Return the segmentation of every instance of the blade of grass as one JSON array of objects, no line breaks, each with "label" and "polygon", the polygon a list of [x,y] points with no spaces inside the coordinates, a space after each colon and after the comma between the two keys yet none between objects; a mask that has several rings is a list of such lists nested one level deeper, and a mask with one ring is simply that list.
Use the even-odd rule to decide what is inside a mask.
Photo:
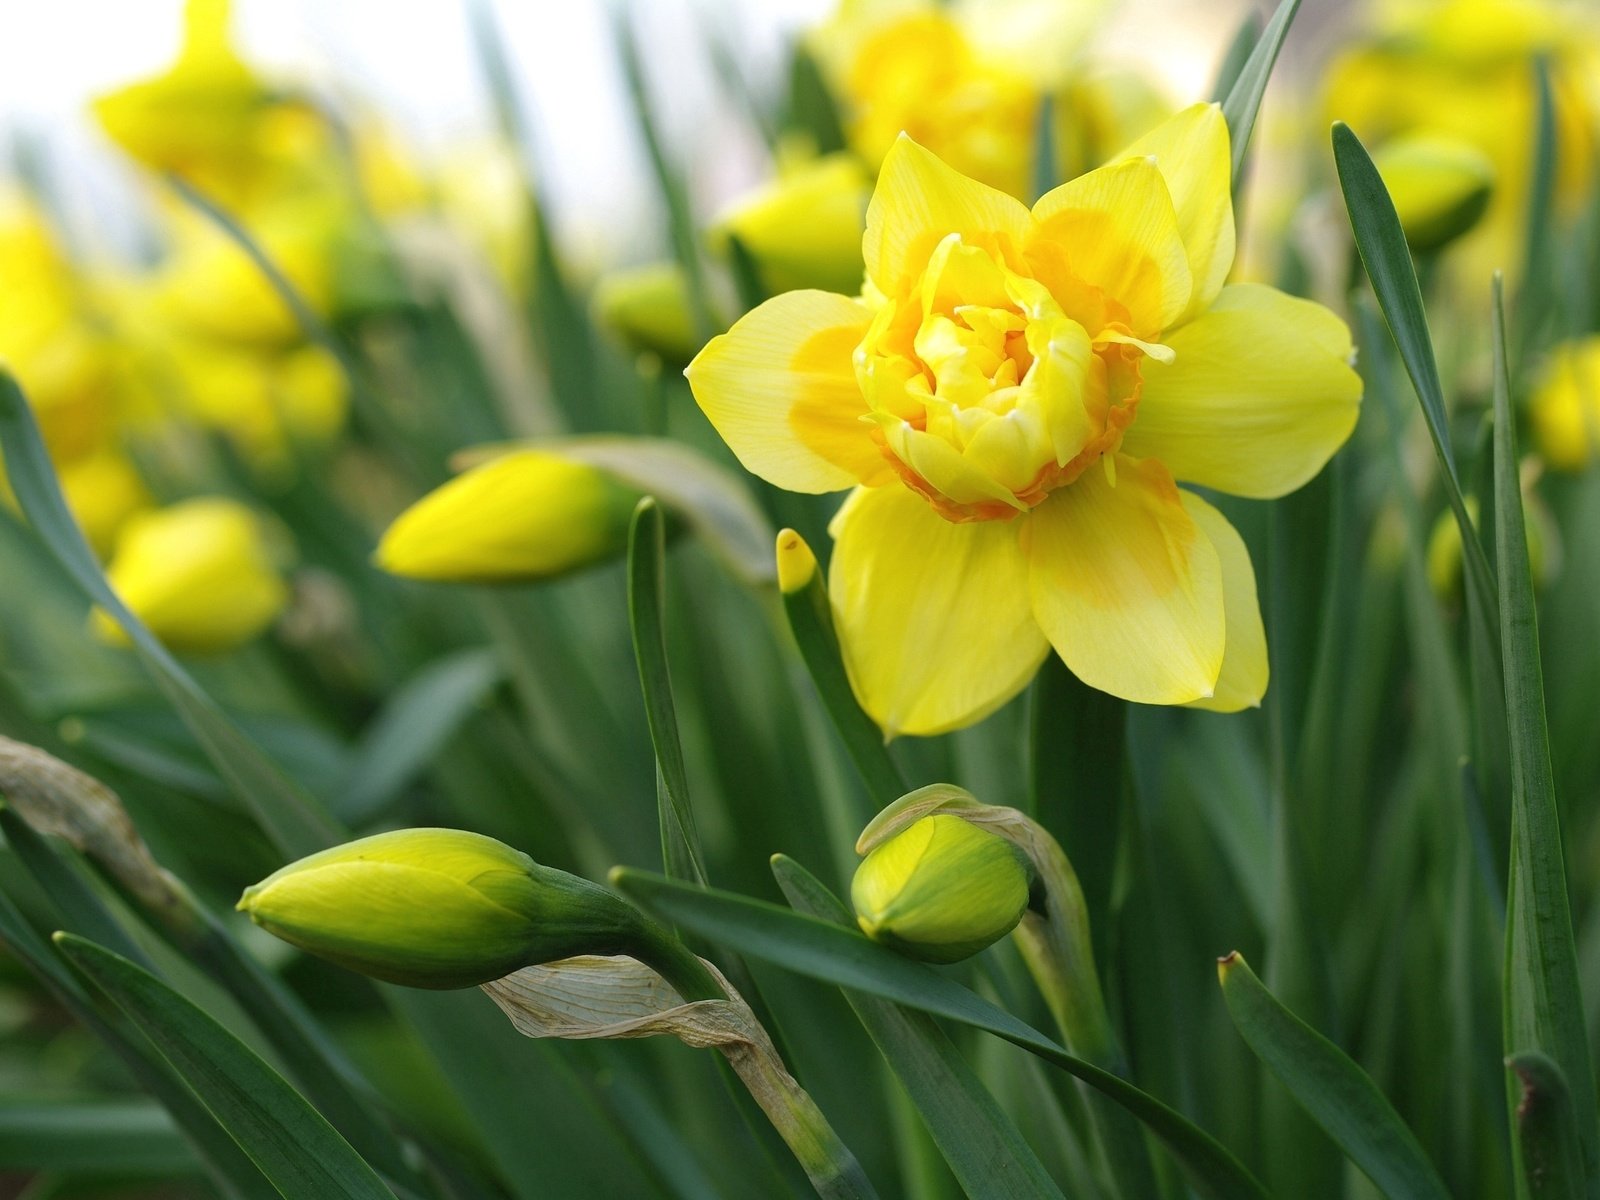
[{"label": "blade of grass", "polygon": [[1251,136],[1268,81],[1301,0],[1280,0],[1278,7],[1264,28],[1221,104],[1230,134],[1232,161],[1232,182],[1234,191],[1238,192]]},{"label": "blade of grass", "polygon": [[[968,1196],[980,1200],[1020,1197],[1061,1197],[1060,1191],[1026,1141],[937,1023],[926,1014],[909,1012],[890,1002],[846,991],[846,999],[912,1101],[936,1145]],[[772,871],[792,908],[804,915],[847,928],[853,926],[852,914],[825,886],[794,860],[780,854],[772,858]]]},{"label": "blade of grass", "polygon": [[1394,1200],[1448,1200],[1449,1194],[1415,1137],[1369,1077],[1335,1045],[1296,1017],[1268,991],[1237,952],[1219,960],[1219,978],[1232,1022],[1251,1049],[1315,1121],[1386,1196]]},{"label": "blade of grass", "polygon": [[1074,1075],[1128,1110],[1162,1140],[1202,1194],[1219,1199],[1250,1198],[1265,1200],[1265,1190],[1224,1146],[1173,1109],[1117,1076],[1069,1054],[1058,1043],[951,979],[838,926],[759,901],[712,889],[700,889],[634,869],[613,869],[612,885],[666,920],[708,939],[835,986],[860,991],[994,1034]]},{"label": "blade of grass", "polygon": [[1508,890],[1504,997],[1505,1045],[1508,1056],[1535,1050],[1549,1055],[1567,1081],[1588,1195],[1600,1194],[1600,1148],[1597,1144],[1595,1092],[1576,957],[1546,717],[1537,618],[1521,490],[1510,385],[1501,279],[1496,275],[1493,294],[1495,532],[1503,670],[1510,747],[1512,794],[1512,855]]},{"label": "blade of grass", "polygon": [[197,684],[111,590],[98,563],[68,509],[28,403],[10,375],[0,371],[0,443],[11,486],[32,529],[87,599],[109,613],[127,634],[138,654],[231,788],[287,859],[309,854],[338,841],[338,827],[314,799],[279,770]]},{"label": "blade of grass", "polygon": [[1587,1194],[1580,1140],[1572,1108],[1571,1095],[1560,1069],[1547,1057],[1534,1051],[1509,1057],[1507,1065],[1520,1085],[1520,1102],[1515,1106],[1514,1125],[1521,1173],[1520,1186],[1531,1200],[1562,1200]]},{"label": "blade of grass", "polygon": [[315,1196],[329,1200],[393,1200],[394,1194],[321,1115],[266,1063],[206,1013],[145,970],[93,942],[71,934],[58,933],[53,937],[60,951],[146,1034],[227,1132],[285,1196]]}]

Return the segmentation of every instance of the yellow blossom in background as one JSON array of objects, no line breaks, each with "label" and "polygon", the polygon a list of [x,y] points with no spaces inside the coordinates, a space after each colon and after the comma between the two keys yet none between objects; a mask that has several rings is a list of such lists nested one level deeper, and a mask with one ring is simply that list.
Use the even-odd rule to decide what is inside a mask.
[{"label": "yellow blossom in background", "polygon": [[131,156],[155,170],[177,172],[228,204],[248,198],[278,156],[295,153],[306,138],[316,136],[314,115],[270,85],[239,57],[231,42],[229,0],[187,0],[183,41],[178,56],[166,71],[150,79],[130,84],[98,98],[93,110],[109,137]]},{"label": "yellow blossom in background", "polygon": [[809,43],[840,101],[849,145],[871,166],[880,163],[903,131],[962,173],[1020,198],[1029,190],[1042,103],[1071,69],[1103,5],[1098,3],[1065,4],[1042,0],[974,0],[945,4],[927,0],[845,0],[832,18],[813,32]]},{"label": "yellow blossom in background", "polygon": [[809,287],[852,292],[860,286],[863,269],[861,243],[872,182],[860,159],[849,153],[838,153],[804,161],[780,160],[778,178],[753,193],[738,200],[713,223],[708,235],[714,249],[726,256],[728,242],[736,237],[755,261],[764,287],[772,293]]},{"label": "yellow blossom in background", "polygon": [[59,478],[66,502],[91,546],[102,559],[109,556],[126,521],[151,505],[152,500],[139,473],[130,459],[118,450],[103,448],[65,463],[59,470]]},{"label": "yellow blossom in background", "polygon": [[1030,210],[1008,195],[961,175],[908,137],[885,160],[868,213],[862,297],[801,290],[768,301],[706,347],[686,371],[699,405],[747,468],[780,487],[809,493],[856,488],[834,520],[829,588],[849,676],[862,706],[891,734],[935,734],[973,723],[1021,691],[1052,647],[1086,684],[1131,700],[1235,710],[1258,703],[1267,685],[1266,650],[1249,556],[1239,535],[1216,509],[1177,480],[1256,499],[1282,496],[1313,477],[1354,428],[1361,390],[1347,326],[1329,310],[1260,285],[1223,286],[1235,250],[1227,127],[1216,105],[1193,105],[1138,141],[1116,160],[1048,193]]},{"label": "yellow blossom in background", "polygon": [[1540,454],[1553,468],[1575,472],[1591,464],[1600,448],[1600,336],[1591,336],[1578,341],[1565,343],[1555,348],[1530,401],[1533,424]]},{"label": "yellow blossom in background", "polygon": [[[114,591],[163,643],[178,652],[213,653],[233,649],[266,631],[288,603],[289,589],[277,569],[261,519],[239,502],[221,498],[198,498],[132,517],[122,531],[106,576]],[[97,609],[92,619],[96,635],[113,644],[126,644],[126,637],[109,614]]]},{"label": "yellow blossom in background", "polygon": [[1465,141],[1423,134],[1401,136],[1384,144],[1373,158],[1393,202],[1408,242],[1415,251],[1439,249],[1472,228],[1487,209],[1494,189],[1494,166],[1480,149]]},{"label": "yellow blossom in background", "polygon": [[1600,23],[1579,9],[1542,0],[1415,0],[1379,6],[1376,33],[1340,54],[1328,68],[1323,108],[1328,118],[1346,121],[1367,145],[1379,148],[1391,138],[1421,136],[1474,146],[1491,164],[1496,190],[1479,232],[1462,243],[1465,277],[1478,281],[1496,267],[1516,271],[1523,242],[1536,142],[1537,60],[1548,63],[1556,116],[1557,203],[1563,209],[1579,203],[1595,169],[1594,137],[1600,126],[1600,98],[1592,84],[1600,67]]},{"label": "yellow blossom in background", "polygon": [[630,519],[641,494],[597,467],[544,450],[515,450],[480,464],[428,494],[396,518],[382,538],[374,556],[377,565],[389,573],[415,579],[467,583],[520,582],[561,575],[620,554],[626,546]]},{"label": "yellow blossom in background", "polygon": [[691,358],[700,345],[691,311],[689,285],[684,271],[676,262],[660,262],[616,270],[602,277],[595,287],[593,303],[598,320],[617,334],[634,353],[655,355],[664,362],[681,366]]},{"label": "yellow blossom in background", "polygon": [[1125,146],[1172,115],[1177,108],[1160,88],[1142,73],[1124,66],[1090,63],[1063,83],[1054,100],[1054,130],[1057,162],[1064,178],[1071,178],[1101,164]]}]

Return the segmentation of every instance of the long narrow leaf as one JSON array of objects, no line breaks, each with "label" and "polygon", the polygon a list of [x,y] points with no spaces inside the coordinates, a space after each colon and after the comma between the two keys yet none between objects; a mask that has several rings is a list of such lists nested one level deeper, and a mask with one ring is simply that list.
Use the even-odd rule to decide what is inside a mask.
[{"label": "long narrow leaf", "polygon": [[1449,1194],[1415,1137],[1372,1081],[1343,1051],[1296,1017],[1267,990],[1240,955],[1234,953],[1219,961],[1219,976],[1227,1006],[1236,1028],[1255,1054],[1335,1143],[1391,1200],[1448,1200]]},{"label": "long narrow leaf", "polygon": [[699,889],[643,872],[618,867],[612,874],[612,884],[668,921],[715,942],[833,985],[863,992],[995,1034],[1074,1075],[1127,1109],[1163,1141],[1203,1194],[1216,1198],[1265,1198],[1265,1190],[1225,1147],[1170,1107],[1117,1076],[1073,1056],[1053,1040],[949,978],[837,926],[772,905],[715,889]]},{"label": "long narrow leaf", "polygon": [[[845,992],[852,1009],[899,1080],[959,1183],[972,1200],[1032,1197],[1061,1197],[1061,1192],[1015,1126],[935,1021],[925,1014],[909,1012],[894,1003],[854,992]],[[777,854],[772,861],[773,873],[791,906],[806,916],[848,928],[851,923],[849,911],[823,884],[792,859]]]},{"label": "long narrow leaf", "polygon": [[1495,531],[1503,669],[1512,777],[1512,854],[1508,889],[1504,994],[1505,1049],[1509,1056],[1535,1050],[1550,1056],[1567,1082],[1589,1194],[1600,1190],[1600,1149],[1596,1143],[1596,1100],[1575,951],[1547,726],[1537,619],[1520,483],[1506,350],[1506,331],[1499,276],[1493,290]]},{"label": "long narrow leaf", "polygon": [[229,1134],[286,1197],[314,1196],[322,1200],[393,1200],[394,1195],[340,1135],[264,1061],[206,1013],[140,967],[92,942],[61,932],[54,938],[62,953],[133,1021],[152,1041]]},{"label": "long narrow leaf", "polygon": [[1237,191],[1245,162],[1251,135],[1268,81],[1291,23],[1301,0],[1281,0],[1237,75],[1222,105],[1231,140],[1233,188]]}]

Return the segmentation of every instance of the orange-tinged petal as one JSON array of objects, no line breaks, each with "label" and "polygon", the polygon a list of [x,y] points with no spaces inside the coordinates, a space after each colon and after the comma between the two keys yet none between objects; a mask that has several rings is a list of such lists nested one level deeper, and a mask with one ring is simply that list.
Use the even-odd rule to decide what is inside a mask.
[{"label": "orange-tinged petal", "polygon": [[1147,359],[1142,366],[1144,385],[1137,416],[1122,445],[1129,454],[1160,459],[1178,479],[1252,498],[1274,498],[1296,489],[1313,477],[1349,436],[1357,420],[1362,384],[1351,364],[1353,353],[1350,330],[1338,316],[1319,304],[1289,296],[1265,285],[1238,284],[1225,287],[1209,311],[1166,336],[1176,358],[1169,366]]},{"label": "orange-tinged petal", "polygon": [[1226,638],[1222,665],[1212,697],[1192,701],[1190,706],[1220,712],[1233,712],[1259,706],[1269,679],[1268,652],[1251,558],[1241,536],[1222,513],[1194,493],[1179,490],[1183,506],[1215,548],[1221,565],[1224,598]]},{"label": "orange-tinged petal", "polygon": [[1060,297],[1071,287],[1059,275],[1063,271],[1104,293],[1107,298],[1127,311],[1126,321],[1133,334],[1155,340],[1187,308],[1192,290],[1191,272],[1171,196],[1160,171],[1149,159],[1130,159],[1091,171],[1047,193],[1033,208],[1037,228],[1028,249],[1029,262]]},{"label": "orange-tinged petal", "polygon": [[962,175],[903,133],[885,157],[869,207],[863,249],[868,278],[887,296],[904,295],[920,275],[937,245],[952,232],[960,234],[964,243],[986,249],[1007,261],[1016,261],[1032,225],[1027,208],[1005,193]]},{"label": "orange-tinged petal", "polygon": [[1150,158],[1165,180],[1175,208],[1178,230],[1186,251],[1193,281],[1193,293],[1184,315],[1189,316],[1204,310],[1219,293],[1234,260],[1235,229],[1231,195],[1231,163],[1229,133],[1219,105],[1203,102],[1182,110],[1134,142],[1118,159]]},{"label": "orange-tinged petal", "polygon": [[1092,467],[1072,484],[1052,494],[1027,520],[1023,541],[1030,560],[1029,584],[1034,616],[1070,670],[1091,687],[1140,703],[1178,704],[1212,696],[1224,657],[1225,621],[1222,570],[1218,552],[1188,509],[1170,474],[1157,462],[1118,456],[1114,485],[1101,467]]},{"label": "orange-tinged petal", "polygon": [[998,708],[1028,684],[1049,649],[1032,617],[1028,596],[1028,566],[1018,543],[1019,521],[950,522],[937,514],[922,497],[899,485],[858,490],[838,513],[831,528],[835,541],[828,585],[848,674],[860,704],[890,735],[930,735],[969,725]]},{"label": "orange-tinged petal", "polygon": [[853,368],[853,352],[871,321],[868,309],[856,300],[822,291],[796,291],[767,300],[705,346],[685,371],[696,401],[746,469],[785,490],[812,493],[835,491],[886,476],[888,470],[861,417],[868,411]]}]

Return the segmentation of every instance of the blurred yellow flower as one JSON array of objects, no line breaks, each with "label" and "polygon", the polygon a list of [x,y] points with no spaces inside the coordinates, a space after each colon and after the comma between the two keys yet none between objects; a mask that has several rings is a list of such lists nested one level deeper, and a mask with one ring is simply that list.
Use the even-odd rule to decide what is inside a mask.
[{"label": "blurred yellow flower", "polygon": [[812,493],[857,487],[834,520],[830,590],[850,678],[863,707],[890,733],[934,734],[979,720],[1023,688],[1052,646],[1085,683],[1131,700],[1236,709],[1258,703],[1267,683],[1266,651],[1249,557],[1238,534],[1218,511],[1175,479],[1247,497],[1278,497],[1312,478],[1353,429],[1361,395],[1347,326],[1327,309],[1259,285],[1223,286],[1235,250],[1227,127],[1216,105],[1194,105],[1151,132],[1115,161],[1050,192],[1030,210],[1006,194],[964,177],[907,137],[885,160],[867,216],[865,293],[858,299],[817,291],[790,292],[764,304],[706,347],[686,371],[698,403],[747,468],[782,488]]},{"label": "blurred yellow flower", "polygon": [[1050,0],[959,0],[947,5],[928,0],[844,0],[835,15],[811,34],[810,45],[841,100],[848,143],[868,164],[880,163],[903,131],[960,172],[1015,196],[1025,195],[1032,183],[1032,166],[1043,98],[1065,78],[1103,5],[1098,3],[1055,3]]},{"label": "blurred yellow flower", "polygon": [[855,154],[838,153],[800,162],[780,160],[779,177],[752,194],[740,199],[714,222],[708,235],[713,248],[726,255],[729,241],[736,237],[755,261],[766,291],[773,293],[809,287],[852,292],[859,288],[863,271],[861,244],[872,183],[870,176]]},{"label": "blurred yellow flower", "polygon": [[680,366],[689,360],[700,345],[690,307],[689,285],[683,269],[674,262],[659,262],[611,271],[598,281],[592,298],[598,320],[613,331],[637,354],[653,354],[669,365]]},{"label": "blurred yellow flower", "polygon": [[[288,602],[289,591],[273,561],[265,530],[256,515],[237,501],[211,497],[194,499],[131,518],[122,531],[106,575],[114,591],[156,637],[176,652],[221,653],[253,639],[271,625]],[[95,634],[114,645],[126,645],[127,638],[109,614],[96,609],[92,621]]]},{"label": "blurred yellow flower", "polygon": [[264,81],[236,54],[229,36],[230,6],[228,0],[187,0],[183,42],[175,62],[161,75],[111,91],[94,102],[94,111],[109,137],[134,158],[156,170],[177,172],[224,201],[234,205],[247,197],[278,151],[302,137],[310,112]]},{"label": "blurred yellow flower", "polygon": [[376,565],[392,574],[423,580],[474,583],[530,581],[564,574],[620,554],[626,546],[630,519],[641,494],[600,469],[548,450],[515,450],[478,465],[428,494],[397,517],[383,536],[375,554]]},{"label": "blurred yellow flower", "polygon": [[1542,58],[1548,65],[1555,104],[1557,147],[1557,202],[1564,208],[1580,202],[1595,165],[1594,140],[1600,103],[1592,82],[1600,65],[1600,33],[1592,16],[1543,0],[1416,0],[1381,7],[1378,33],[1341,54],[1328,69],[1324,105],[1327,117],[1346,121],[1369,146],[1409,134],[1440,138],[1477,147],[1492,166],[1496,190],[1479,232],[1462,243],[1462,254],[1475,282],[1496,267],[1515,271],[1523,240],[1536,142],[1537,89],[1535,63]]},{"label": "blurred yellow flower", "polygon": [[1560,345],[1553,352],[1531,401],[1532,419],[1540,454],[1554,468],[1576,472],[1591,463],[1600,449],[1600,336],[1594,336]]},{"label": "blurred yellow flower", "polygon": [[1471,229],[1487,209],[1494,187],[1494,167],[1485,154],[1469,142],[1431,135],[1411,133],[1384,143],[1374,155],[1374,162],[1393,201],[1408,242],[1415,250],[1436,250]]},{"label": "blurred yellow flower", "polygon": [[126,520],[151,505],[152,500],[139,473],[125,454],[110,448],[101,449],[69,461],[59,468],[59,479],[67,504],[95,552],[103,558],[108,557]]}]

